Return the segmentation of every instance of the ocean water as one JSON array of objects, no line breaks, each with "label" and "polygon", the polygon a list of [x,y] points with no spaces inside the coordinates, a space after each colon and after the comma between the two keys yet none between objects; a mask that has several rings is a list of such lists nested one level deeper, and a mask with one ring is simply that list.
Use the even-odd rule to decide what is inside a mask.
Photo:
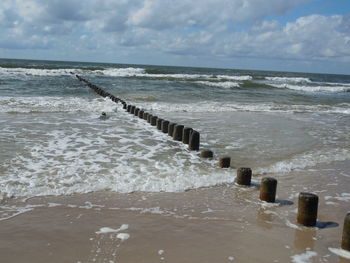
[{"label": "ocean water", "polygon": [[[124,193],[139,191],[152,192],[176,192],[203,187],[209,187],[234,181],[235,168],[243,166],[252,167],[254,175],[271,174],[281,174],[338,161],[350,160],[350,76],[262,71],[111,64],[18,60],[0,59],[0,66],[0,199],[55,195],[65,195],[106,190]],[[186,145],[176,142],[143,120],[125,112],[120,104],[99,96],[77,79],[71,72],[77,74],[110,93],[157,116],[197,130],[201,133],[201,149],[212,149],[215,156],[213,160],[201,160],[197,153],[189,151]],[[233,169],[219,169],[216,165],[218,156],[230,155]],[[110,117],[106,120],[98,119],[103,110]]]}]

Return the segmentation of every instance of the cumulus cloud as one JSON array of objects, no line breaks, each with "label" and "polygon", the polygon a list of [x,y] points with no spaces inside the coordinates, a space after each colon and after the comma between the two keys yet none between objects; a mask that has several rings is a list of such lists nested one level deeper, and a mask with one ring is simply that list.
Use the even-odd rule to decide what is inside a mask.
[{"label": "cumulus cloud", "polygon": [[213,24],[227,23],[229,22],[234,23],[236,22],[241,23],[262,18],[271,15],[282,14],[286,12],[291,8],[303,2],[309,2],[306,0],[236,0],[201,0],[201,2],[195,2],[191,0],[176,1],[168,0],[145,0],[142,7],[132,14],[128,20],[128,24],[138,26],[157,29],[171,28],[178,27],[209,26]]},{"label": "cumulus cloud", "polygon": [[3,0],[0,9],[0,48],[19,48],[28,49],[41,48],[85,50],[90,53],[102,48],[105,52],[111,52],[117,48],[136,50],[140,52],[198,56],[211,56],[218,59],[239,57],[296,59],[303,60],[319,60],[350,61],[350,16],[335,15],[331,16],[311,15],[298,18],[285,24],[270,19],[271,16],[277,17],[286,13],[294,7],[314,0],[203,0],[199,2],[188,0],[175,1],[169,0],[87,0],[83,1],[73,0]]}]

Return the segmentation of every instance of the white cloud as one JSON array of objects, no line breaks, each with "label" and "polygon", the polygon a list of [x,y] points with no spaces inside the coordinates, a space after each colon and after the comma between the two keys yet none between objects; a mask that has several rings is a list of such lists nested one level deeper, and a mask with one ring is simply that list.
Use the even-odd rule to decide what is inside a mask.
[{"label": "white cloud", "polygon": [[174,28],[178,27],[207,26],[214,24],[227,23],[241,23],[258,19],[271,15],[279,15],[283,14],[292,8],[304,2],[309,2],[312,0],[234,0],[202,0],[198,2],[191,0],[174,1],[170,0],[145,0],[142,7],[135,11],[128,19],[128,24],[131,25],[157,29]]},{"label": "white cloud", "polygon": [[63,49],[67,51],[79,49],[82,54],[84,50],[90,54],[100,49],[107,53],[112,53],[118,48],[130,52],[137,51],[152,54],[170,54],[210,57],[215,59],[243,57],[270,59],[329,60],[350,62],[350,16],[335,15],[331,16],[313,15],[305,16],[284,24],[268,18],[272,15],[276,18],[297,6],[314,0],[201,0],[200,2],[191,0],[87,0],[83,1],[73,0],[3,0],[0,10],[0,47],[11,49],[11,45],[17,48],[52,48]]}]

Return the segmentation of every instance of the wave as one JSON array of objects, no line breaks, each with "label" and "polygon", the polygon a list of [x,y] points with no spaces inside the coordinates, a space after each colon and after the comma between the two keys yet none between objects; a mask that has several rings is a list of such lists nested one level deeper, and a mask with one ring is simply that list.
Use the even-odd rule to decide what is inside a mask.
[{"label": "wave", "polygon": [[285,83],[285,82],[302,83],[309,83],[313,82],[308,78],[300,77],[265,77],[266,80],[268,80],[276,82],[281,82]]},{"label": "wave", "polygon": [[165,79],[188,80],[203,80],[201,79],[217,81],[226,80],[244,81],[253,79],[253,77],[249,75],[236,75],[238,76],[230,75],[223,75],[201,74],[177,74],[159,73],[155,71],[151,73],[147,73],[150,71],[142,68],[110,68],[102,71],[97,71],[97,72],[106,76],[121,77],[139,77],[148,78]]},{"label": "wave", "polygon": [[225,81],[223,82],[218,82],[202,81],[196,81],[195,83],[202,85],[213,87],[226,88],[235,88],[240,86],[240,83],[236,82]]},{"label": "wave", "polygon": [[[158,102],[156,98],[151,96],[137,96],[129,102],[135,103],[142,108],[164,112],[253,112],[271,112],[294,113],[321,113],[350,114],[350,103],[345,103],[334,105],[302,105],[295,104],[291,105],[271,103],[259,103],[255,104],[247,103],[239,103],[211,101],[204,101],[189,103],[180,103]],[[0,97],[0,112],[7,113],[20,113],[43,112],[90,112],[103,111],[112,112],[119,106],[108,98],[93,98],[95,99],[76,97],[51,97]]]},{"label": "wave", "polygon": [[88,99],[73,97],[0,97],[0,112],[7,113],[30,113],[37,112],[35,113],[56,112],[100,112],[102,111],[111,112],[115,110],[117,104],[108,98],[104,98]]},{"label": "wave", "polygon": [[307,86],[303,85],[303,86],[287,84],[269,84],[272,86],[278,88],[282,88],[299,91],[310,92],[318,92],[331,93],[335,93],[350,92],[350,86],[346,85],[335,84],[331,86],[313,86],[311,85]]},{"label": "wave", "polygon": [[319,164],[324,163],[330,163],[336,161],[344,161],[350,159],[350,150],[345,149],[336,148],[338,149],[325,149],[312,151],[298,155],[297,155],[292,158],[288,160],[281,161],[274,164],[269,167],[257,169],[256,174],[270,173],[287,173],[293,170],[298,169],[303,169],[308,167],[312,167]]},{"label": "wave", "polygon": [[41,69],[45,70],[60,69],[69,69],[94,70],[101,70],[105,69],[103,67],[91,66],[71,66],[63,65],[65,66],[51,65],[40,66],[38,65],[25,65],[7,64],[0,64],[0,68],[17,68],[30,69]]},{"label": "wave", "polygon": [[8,76],[12,77],[25,76],[67,76],[72,74],[69,72],[73,72],[76,74],[81,74],[83,70],[73,70],[68,68],[64,69],[46,69],[26,68],[1,68],[0,66],[0,76]]},{"label": "wave", "polygon": [[247,75],[223,75],[201,74],[173,74],[154,70],[152,71],[142,68],[133,67],[121,68],[107,68],[103,69],[99,68],[57,68],[53,69],[41,68],[6,68],[0,67],[0,76],[10,76],[14,77],[19,76],[67,76],[73,74],[96,76],[121,77],[137,77],[144,78],[163,79],[186,80],[209,80],[220,81],[224,80],[229,81],[243,81],[252,80],[254,77]]},{"label": "wave", "polygon": [[165,112],[234,112],[271,112],[294,113],[320,113],[343,114],[347,115],[350,114],[350,103],[344,103],[336,105],[292,105],[269,103],[250,104],[246,103],[217,102],[209,101],[200,101],[202,102],[190,103],[166,103],[158,102],[154,103],[142,102],[137,102],[138,105],[146,109],[148,109]]}]

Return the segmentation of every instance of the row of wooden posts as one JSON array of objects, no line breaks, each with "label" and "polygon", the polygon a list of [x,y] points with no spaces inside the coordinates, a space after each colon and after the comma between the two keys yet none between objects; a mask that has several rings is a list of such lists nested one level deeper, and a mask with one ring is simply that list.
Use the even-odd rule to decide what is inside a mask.
[{"label": "row of wooden posts", "polygon": [[[157,129],[169,135],[176,141],[181,141],[185,144],[189,145],[189,150],[198,151],[200,143],[200,133],[191,128],[165,120],[149,113],[142,109],[138,108],[134,105],[128,104],[123,100],[107,92],[79,76],[75,75],[78,79],[78,80],[83,82],[97,93],[103,97],[108,97],[113,101],[117,103],[122,103],[124,108],[127,112],[147,121],[150,125],[158,127]],[[316,226],[318,209],[318,196],[312,193],[300,192],[298,199],[298,205],[297,222],[304,226],[311,227]],[[260,200],[271,203],[276,202],[277,179],[270,177],[265,177],[261,180],[260,189]],[[236,184],[244,186],[250,186],[251,184],[252,170],[249,168],[241,167],[237,169],[236,180],[235,179]],[[348,212],[344,220],[341,248],[350,251],[350,212]],[[219,158],[218,167],[223,168],[230,168],[231,158],[227,156]],[[210,150],[203,150],[199,153],[201,158],[213,158],[213,152]]]},{"label": "row of wooden posts", "polygon": [[127,112],[147,121],[150,125],[154,126],[159,130],[167,134],[173,138],[173,140],[182,142],[189,145],[188,148],[192,151],[198,151],[200,143],[200,135],[198,131],[196,131],[189,127],[185,127],[184,125],[178,124],[158,117],[149,113],[142,109],[135,107],[137,106],[124,104],[123,107]]}]

